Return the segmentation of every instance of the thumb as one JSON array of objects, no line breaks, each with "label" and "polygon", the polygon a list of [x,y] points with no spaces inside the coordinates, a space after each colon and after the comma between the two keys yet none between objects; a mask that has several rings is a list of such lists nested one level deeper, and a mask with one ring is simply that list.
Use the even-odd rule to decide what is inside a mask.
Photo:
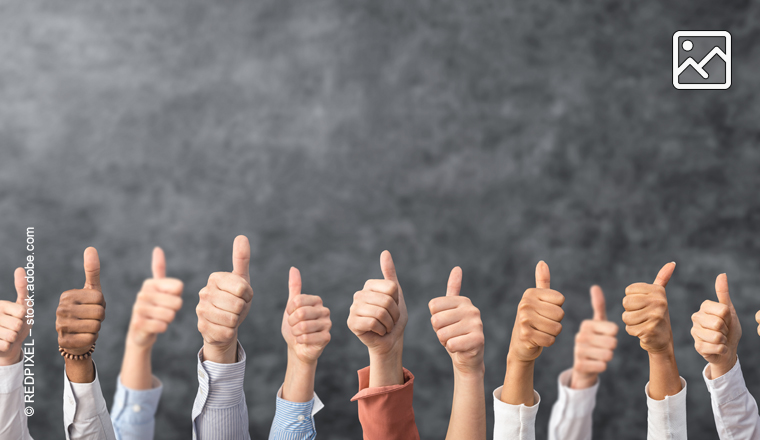
[{"label": "thumb", "polygon": [[22,304],[26,298],[27,294],[27,282],[25,277],[26,273],[23,268],[19,267],[14,272],[14,283],[17,293],[17,297],[16,304]]},{"label": "thumb", "polygon": [[398,284],[398,280],[394,262],[391,255],[389,251],[386,250],[381,253],[380,260],[381,269],[384,279],[397,282]]},{"label": "thumb", "polygon": [[715,289],[718,299],[720,303],[725,305],[732,306],[732,302],[729,293],[728,283],[727,279],[727,275],[724,273],[717,276],[715,283]]},{"label": "thumb", "polygon": [[291,267],[289,273],[289,280],[288,284],[289,290],[289,299],[292,299],[293,297],[301,294],[302,285],[302,281],[300,271],[296,267]]},{"label": "thumb", "polygon": [[593,320],[603,321],[607,321],[606,308],[606,303],[603,291],[599,285],[593,285],[590,290],[590,294],[593,311]]},{"label": "thumb", "polygon": [[462,282],[462,269],[458,266],[453,268],[451,272],[448,280],[447,287],[446,296],[459,296],[461,288]]},{"label": "thumb", "polygon": [[536,282],[536,288],[549,289],[550,287],[550,271],[548,265],[542,260],[537,263],[535,274]]},{"label": "thumb", "polygon": [[674,271],[676,266],[676,262],[671,262],[663,266],[657,275],[656,280],[655,278],[654,284],[661,285],[659,286],[665,287],[668,283]]},{"label": "thumb", "polygon": [[94,247],[87,247],[84,252],[83,264],[86,278],[84,288],[96,290],[102,292],[100,281],[100,264],[98,252]]},{"label": "thumb", "polygon": [[243,235],[240,235],[235,238],[233,245],[233,253],[232,257],[233,263],[233,273],[242,277],[250,284],[249,268],[250,260],[250,245],[247,237]]},{"label": "thumb", "polygon": [[157,279],[166,277],[166,264],[164,251],[159,247],[154,247],[152,255],[152,276]]}]

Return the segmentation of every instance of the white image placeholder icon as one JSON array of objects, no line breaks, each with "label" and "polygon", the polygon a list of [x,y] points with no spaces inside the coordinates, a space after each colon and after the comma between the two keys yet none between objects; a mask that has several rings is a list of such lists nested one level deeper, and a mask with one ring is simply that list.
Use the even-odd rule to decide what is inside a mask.
[{"label": "white image placeholder icon", "polygon": [[725,31],[677,31],[673,36],[673,84],[676,89],[699,89],[703,90],[728,89],[731,84],[731,35]]}]

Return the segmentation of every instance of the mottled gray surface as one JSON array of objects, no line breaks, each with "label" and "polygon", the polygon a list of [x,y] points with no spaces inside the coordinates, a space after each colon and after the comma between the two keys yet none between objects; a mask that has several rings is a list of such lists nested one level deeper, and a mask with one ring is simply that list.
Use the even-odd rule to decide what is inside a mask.
[{"label": "mottled gray surface", "polygon": [[[149,275],[150,248],[160,244],[167,252],[169,273],[186,281],[186,306],[155,349],[155,372],[166,384],[156,424],[162,439],[189,438],[189,414],[197,386],[194,356],[201,344],[194,311],[198,292],[212,271],[229,270],[232,239],[241,232],[251,238],[254,304],[240,334],[248,355],[246,390],[253,438],[265,438],[274,410],[274,395],[284,375],[285,346],[279,335],[279,317],[287,299],[287,267],[295,264],[303,273],[305,292],[321,294],[333,313],[333,340],[320,360],[317,390],[327,406],[316,418],[321,439],[361,439],[355,404],[348,402],[358,386],[354,371],[368,363],[364,349],[344,325],[352,295],[368,277],[379,277],[378,256],[385,247],[393,252],[410,309],[404,364],[416,373],[415,410],[423,439],[444,438],[452,390],[451,362],[430,328],[427,301],[444,293],[447,274],[454,264],[464,268],[464,291],[484,313],[488,391],[501,384],[516,305],[524,288],[531,287],[536,260],[550,263],[554,287],[567,295],[565,331],[537,362],[536,387],[543,400],[537,423],[538,438],[544,438],[558,373],[570,366],[574,331],[590,313],[587,286],[599,282],[607,293],[611,316],[619,323],[625,285],[652,280],[662,264],[675,259],[679,265],[668,289],[680,371],[689,382],[689,434],[696,439],[716,438],[708,394],[700,376],[704,362],[692,347],[690,316],[704,299],[714,297],[713,277],[726,270],[745,331],[740,350],[750,391],[760,395],[755,311],[760,310],[760,233],[759,168],[760,6],[757,2],[655,1],[536,2],[514,1],[353,1],[133,0],[89,2],[24,0],[2,2],[0,17],[0,212],[2,216],[0,278],[7,298],[13,298],[12,271],[23,259],[24,228],[33,224],[38,233],[37,414],[30,420],[35,439],[61,438],[62,362],[55,349],[54,312],[61,291],[82,285],[81,253],[88,244],[100,249],[108,311],[95,355],[105,395],[111,401],[131,305],[142,279]],[[647,358],[635,339],[622,333],[617,354],[603,378],[594,423],[596,438],[645,439]],[[724,29],[733,33],[734,83],[728,91],[678,91],[671,84],[671,35],[679,29]]]}]

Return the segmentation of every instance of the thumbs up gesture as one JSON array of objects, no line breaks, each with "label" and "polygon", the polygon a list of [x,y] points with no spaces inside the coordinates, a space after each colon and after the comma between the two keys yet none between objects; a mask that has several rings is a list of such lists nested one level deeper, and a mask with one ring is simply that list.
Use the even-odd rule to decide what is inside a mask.
[{"label": "thumbs up gesture", "polygon": [[297,359],[306,364],[315,364],[331,338],[330,334],[331,322],[329,309],[323,305],[320,296],[301,294],[302,282],[300,272],[297,268],[291,267],[289,275],[289,298],[283,317],[281,329],[283,337],[287,343],[289,352],[295,355]]},{"label": "thumbs up gesture", "polygon": [[86,279],[84,288],[69,290],[62,293],[56,313],[56,329],[58,333],[58,345],[68,353],[74,355],[81,355],[88,352],[97,339],[101,324],[105,317],[105,310],[106,304],[100,284],[100,263],[97,250],[89,246],[84,252],[84,268]]},{"label": "thumbs up gesture", "polygon": [[204,359],[219,363],[237,363],[237,337],[239,325],[243,322],[249,311],[253,293],[250,283],[249,269],[250,257],[250,247],[248,239],[243,235],[236,237],[233,246],[233,272],[217,272],[210,275],[207,285],[199,292],[199,303],[196,309],[198,320],[198,329],[204,339],[203,355]]},{"label": "thumbs up gesture", "polygon": [[601,288],[595,285],[591,287],[590,294],[593,311],[593,319],[583,321],[575,338],[574,362],[570,387],[574,389],[584,389],[592,386],[597,382],[598,374],[606,370],[608,362],[612,360],[614,351],[617,345],[617,339],[618,327],[615,323],[607,321],[605,296]]},{"label": "thumbs up gesture", "polygon": [[671,262],[665,265],[659,272],[653,284],[641,283],[635,283],[628,286],[625,291],[626,296],[622,299],[625,311],[622,316],[628,334],[639,338],[641,347],[651,354],[663,352],[672,348],[673,340],[665,288],[671,277],[675,268],[675,263]]},{"label": "thumbs up gesture", "polygon": [[25,318],[25,310],[24,301],[27,295],[26,286],[25,272],[23,268],[17,268],[14,273],[14,282],[17,293],[17,298],[15,302],[0,300],[0,366],[7,366],[21,361],[22,344],[24,340],[29,334],[30,326]]},{"label": "thumbs up gesture", "polygon": [[164,252],[159,246],[153,250],[152,261],[152,273],[153,277],[145,280],[134,304],[127,338],[128,342],[140,347],[152,347],[156,340],[157,334],[165,332],[182,305],[183,282],[174,278],[166,278],[166,265]]},{"label": "thumbs up gesture", "polygon": [[483,374],[485,370],[483,359],[484,349],[484,339],[483,326],[478,308],[474,306],[469,298],[460,295],[462,280],[462,269],[456,266],[451,272],[448,282],[446,296],[433,299],[428,303],[431,314],[431,322],[440,342],[446,349],[451,357],[455,369],[460,372]]},{"label": "thumbs up gesture", "polygon": [[702,303],[700,310],[692,315],[693,326],[691,332],[695,342],[695,347],[697,351],[710,365],[709,371],[711,379],[716,379],[729,371],[735,365],[737,358],[737,347],[742,334],[741,326],[729,294],[727,278],[726,274],[721,274],[716,278],[715,286],[718,302],[706,300]]},{"label": "thumbs up gesture", "polygon": [[394,263],[390,252],[384,251],[381,255],[380,262],[384,279],[368,280],[362,289],[354,294],[354,299],[347,323],[349,328],[368,348],[370,355],[384,355],[403,347],[403,333],[408,320],[408,316],[403,294],[398,282]]},{"label": "thumbs up gesture", "polygon": [[543,348],[553,345],[562,328],[561,322],[564,317],[564,312],[562,308],[565,298],[560,292],[550,289],[550,273],[548,265],[541,260],[536,266],[536,287],[527,289],[519,303],[508,354],[510,359],[526,362],[534,361],[541,353]]}]

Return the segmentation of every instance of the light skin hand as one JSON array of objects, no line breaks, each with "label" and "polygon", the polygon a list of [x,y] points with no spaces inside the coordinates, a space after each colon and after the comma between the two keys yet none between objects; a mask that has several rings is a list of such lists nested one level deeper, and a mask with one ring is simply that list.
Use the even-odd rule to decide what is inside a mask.
[{"label": "light skin hand", "polygon": [[331,325],[330,312],[328,308],[324,306],[319,296],[302,294],[302,282],[300,272],[297,268],[291,267],[289,275],[289,298],[283,317],[281,328],[282,335],[288,346],[288,365],[282,391],[282,399],[294,402],[307,402],[313,400],[314,390],[314,379],[318,359],[331,338],[330,333]]},{"label": "light skin hand", "polygon": [[731,370],[737,361],[737,347],[742,334],[741,326],[735,309],[730,298],[726,274],[721,274],[716,278],[715,286],[718,302],[707,300],[702,303],[700,310],[692,315],[693,326],[691,332],[695,342],[696,351],[710,364],[706,372],[709,379],[716,379]]},{"label": "light skin hand", "polygon": [[164,252],[161,248],[157,247],[153,250],[152,261],[152,278],[145,280],[134,305],[126,340],[125,351],[121,372],[121,383],[129,389],[142,390],[152,388],[152,378],[151,351],[159,333],[165,332],[182,305],[182,298],[183,284],[180,280],[172,278],[166,278],[166,264]]},{"label": "light skin hand", "polygon": [[675,262],[665,264],[658,274],[653,284],[637,283],[628,286],[625,291],[626,295],[623,300],[624,309],[623,318],[627,333],[640,339],[640,346],[649,353],[650,363],[650,378],[649,391],[650,397],[656,400],[662,400],[667,396],[676,395],[682,388],[675,357],[673,345],[673,340],[665,288],[669,281],[675,268]]},{"label": "light skin hand", "polygon": [[437,298],[430,301],[431,322],[441,344],[445,347],[451,358],[454,368],[455,385],[450,422],[446,438],[450,440],[486,440],[486,417],[484,383],[484,333],[479,311],[468,298],[460,295],[462,280],[462,269],[456,266],[451,272],[447,286],[446,296]]},{"label": "light skin hand", "polygon": [[[100,283],[100,263],[97,250],[89,246],[84,253],[84,268],[86,279],[84,289],[76,289],[67,291],[61,294],[59,305],[56,312],[56,329],[58,333],[58,344],[69,353],[76,355],[86,353],[97,340],[101,324],[105,317],[105,301]],[[70,381],[76,383],[92,383],[95,378],[94,366],[91,358],[81,360],[65,359],[66,372]]]},{"label": "light skin hand", "polygon": [[218,363],[237,363],[237,342],[238,328],[248,314],[253,294],[250,284],[249,266],[250,262],[250,247],[248,239],[243,235],[236,237],[233,246],[233,272],[217,272],[210,275],[207,285],[199,293],[200,300],[196,310],[198,318],[198,329],[203,337],[204,343],[202,352],[204,361],[210,361]]},{"label": "light skin hand", "polygon": [[541,353],[543,348],[553,345],[562,328],[561,322],[564,316],[562,308],[565,299],[561,293],[550,288],[550,273],[548,265],[541,260],[536,267],[536,287],[526,290],[518,307],[507,359],[507,371],[501,396],[501,400],[506,403],[516,405],[524,404],[528,406],[534,406],[533,377],[535,360]]},{"label": "light skin hand", "polygon": [[368,280],[362,290],[355,293],[347,324],[350,330],[367,346],[370,358],[370,387],[404,384],[402,360],[404,330],[408,320],[408,316],[403,293],[399,284],[394,263],[391,254],[386,250],[381,254],[380,262],[384,280]]},{"label": "light skin hand", "polygon": [[593,311],[593,319],[583,321],[575,339],[574,360],[570,388],[575,389],[583,389],[588,388],[596,384],[599,374],[605,371],[608,363],[612,360],[617,341],[618,325],[607,320],[605,297],[601,288],[595,285],[591,287],[590,294]]},{"label": "light skin hand", "polygon": [[14,283],[17,294],[17,298],[15,302],[6,301],[0,300],[0,366],[7,366],[20,362],[22,358],[22,343],[29,334],[31,326],[27,324],[27,320],[25,316],[26,309],[24,301],[27,295],[25,273],[24,268],[17,268],[14,273]]}]

